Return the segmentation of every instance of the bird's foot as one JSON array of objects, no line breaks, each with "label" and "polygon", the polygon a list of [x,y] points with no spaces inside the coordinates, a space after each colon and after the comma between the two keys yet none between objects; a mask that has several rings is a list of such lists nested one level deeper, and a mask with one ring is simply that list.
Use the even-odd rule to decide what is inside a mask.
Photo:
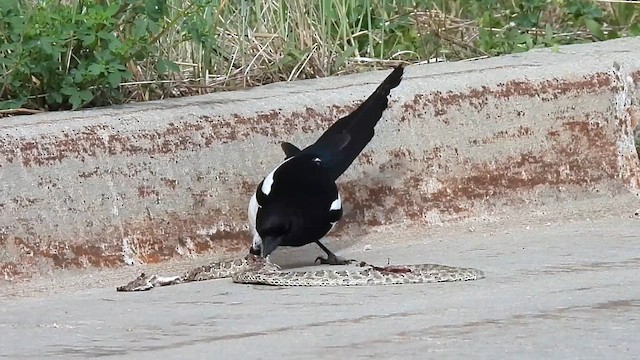
[{"label": "bird's foot", "polygon": [[354,259],[346,259],[332,254],[332,255],[327,256],[327,258],[325,258],[320,256],[316,258],[315,263],[319,262],[320,260],[320,264],[337,265],[345,265],[352,264],[350,263],[357,261]]}]

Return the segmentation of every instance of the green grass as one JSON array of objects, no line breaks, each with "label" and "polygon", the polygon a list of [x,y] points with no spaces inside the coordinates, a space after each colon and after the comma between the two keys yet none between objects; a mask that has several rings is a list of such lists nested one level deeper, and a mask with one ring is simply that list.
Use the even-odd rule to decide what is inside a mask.
[{"label": "green grass", "polygon": [[441,0],[437,1],[405,0],[124,0],[120,1],[98,0],[0,0],[0,116],[51,110],[72,109],[244,88],[272,82],[319,77],[365,70],[403,62],[453,61],[527,51],[533,48],[597,41],[640,34],[640,3],[611,1],[569,0]]}]

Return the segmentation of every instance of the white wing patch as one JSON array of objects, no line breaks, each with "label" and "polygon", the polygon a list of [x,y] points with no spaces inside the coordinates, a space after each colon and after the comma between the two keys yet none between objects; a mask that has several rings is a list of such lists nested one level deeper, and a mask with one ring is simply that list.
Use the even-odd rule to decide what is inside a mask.
[{"label": "white wing patch", "polygon": [[330,210],[340,210],[342,207],[340,194],[338,192],[338,197],[331,203]]},{"label": "white wing patch", "polygon": [[263,184],[261,188],[262,192],[266,195],[269,195],[270,192],[274,181],[274,175],[275,173],[279,168],[281,166],[285,163],[293,158],[294,157],[289,157],[291,158],[286,159],[270,172],[264,180]]}]

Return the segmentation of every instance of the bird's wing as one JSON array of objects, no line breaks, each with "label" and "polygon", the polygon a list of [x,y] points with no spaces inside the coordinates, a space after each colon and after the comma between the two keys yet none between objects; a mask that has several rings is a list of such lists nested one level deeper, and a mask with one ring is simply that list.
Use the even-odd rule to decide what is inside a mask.
[{"label": "bird's wing", "polygon": [[[388,106],[388,96],[391,90],[400,84],[403,73],[403,66],[398,66],[358,108],[350,114],[338,120],[330,127],[322,135],[316,142],[302,151],[324,154],[338,155],[330,160],[329,175],[335,181],[351,164],[373,137],[375,126]],[[336,144],[343,146],[336,152]],[[346,143],[342,143],[346,139]]]},{"label": "bird's wing", "polygon": [[292,157],[296,155],[302,151],[299,148],[292,144],[288,142],[281,142],[281,147],[285,154],[285,159]]}]

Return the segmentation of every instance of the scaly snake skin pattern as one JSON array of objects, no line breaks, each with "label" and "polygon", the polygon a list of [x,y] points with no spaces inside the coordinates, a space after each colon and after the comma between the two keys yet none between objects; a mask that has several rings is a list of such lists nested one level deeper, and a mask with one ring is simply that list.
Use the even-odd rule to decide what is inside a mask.
[{"label": "scaly snake skin pattern", "polygon": [[221,261],[198,267],[188,271],[180,276],[163,276],[142,274],[137,278],[125,285],[117,287],[116,291],[145,291],[157,287],[189,282],[231,277],[234,283],[257,284],[279,286],[346,286],[381,285],[446,282],[475,280],[484,278],[484,273],[479,269],[455,267],[435,264],[401,265],[378,267],[361,262],[359,266],[363,269],[349,270],[282,271],[279,266],[257,256],[247,254],[245,258],[228,261]]}]

